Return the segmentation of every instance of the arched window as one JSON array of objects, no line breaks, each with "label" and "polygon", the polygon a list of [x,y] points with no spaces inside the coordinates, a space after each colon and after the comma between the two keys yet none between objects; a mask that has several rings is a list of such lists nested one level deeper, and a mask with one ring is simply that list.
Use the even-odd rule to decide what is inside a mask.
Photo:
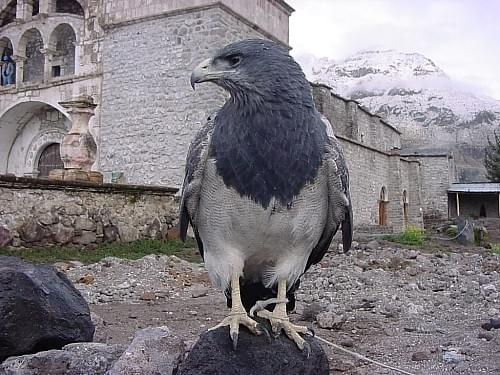
[{"label": "arched window", "polygon": [[41,152],[38,163],[39,177],[48,177],[51,170],[58,169],[63,169],[64,167],[60,154],[60,143],[54,143],[45,147],[45,149]]},{"label": "arched window", "polygon": [[39,31],[35,29],[30,29],[21,37],[22,45],[24,45],[24,51],[25,57],[23,82],[30,82],[42,80],[44,72],[44,56],[41,51],[43,48],[43,40]]},{"label": "arched window", "polygon": [[78,1],[74,0],[57,0],[56,5],[56,12],[59,13],[67,13],[76,14],[82,16],[84,16],[84,11],[82,7]]},{"label": "arched window", "polygon": [[12,44],[9,39],[4,37],[0,39],[0,85],[5,86],[15,84],[15,72],[16,74],[15,64],[12,58],[13,52]]},{"label": "arched window", "polygon": [[56,27],[51,36],[50,43],[55,52],[52,59],[52,77],[71,75],[75,73],[75,53],[76,35],[72,27],[67,24],[61,24]]},{"label": "arched window", "polygon": [[0,14],[0,28],[6,25],[15,21],[16,17],[17,1],[15,0],[11,0]]},{"label": "arched window", "polygon": [[386,188],[383,186],[381,189],[379,196],[379,211],[378,224],[382,226],[386,226],[386,209],[387,199]]}]

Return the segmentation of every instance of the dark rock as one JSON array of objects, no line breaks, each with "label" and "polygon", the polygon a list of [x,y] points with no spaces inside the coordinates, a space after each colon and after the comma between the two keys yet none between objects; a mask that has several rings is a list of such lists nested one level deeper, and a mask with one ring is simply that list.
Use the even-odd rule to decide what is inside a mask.
[{"label": "dark rock", "polygon": [[147,328],[137,332],[131,344],[109,371],[106,375],[139,374],[172,374],[179,364],[185,353],[185,349],[183,341],[178,337],[171,334],[167,327],[156,327],[154,328]]},{"label": "dark rock", "polygon": [[412,361],[423,361],[428,360],[432,357],[430,357],[430,353],[425,351],[420,351],[412,354],[412,358],[411,356]]},{"label": "dark rock", "polygon": [[311,350],[308,359],[305,353],[299,350],[295,343],[282,334],[276,339],[272,339],[270,343],[265,336],[256,336],[241,328],[240,329],[237,351],[233,350],[228,327],[223,327],[216,330],[204,333],[191,350],[185,361],[180,365],[177,375],[206,375],[210,374],[255,375],[275,375],[279,374],[296,375],[327,375],[329,371],[328,359],[319,342],[311,336],[307,336],[306,340],[310,344]]},{"label": "dark rock", "polygon": [[13,238],[13,237],[10,231],[2,226],[0,226],[0,247],[8,246],[12,244]]},{"label": "dark rock", "polygon": [[48,235],[48,230],[35,220],[33,219],[29,219],[20,226],[18,230],[20,238],[23,242],[30,243],[40,242],[43,239]]},{"label": "dark rock", "polygon": [[317,319],[317,315],[323,310],[322,306],[318,303],[314,302],[312,304],[308,305],[305,306],[301,315],[300,320],[304,321],[313,322]]},{"label": "dark rock", "polygon": [[488,332],[479,332],[478,337],[479,339],[483,339],[487,341],[491,341],[493,339],[494,335]]},{"label": "dark rock", "polygon": [[111,224],[109,225],[104,226],[103,231],[103,240],[106,242],[114,242],[118,240],[119,240],[120,234],[119,236],[119,231],[117,227]]},{"label": "dark rock", "polygon": [[500,319],[490,319],[490,321],[481,325],[481,327],[485,330],[489,331],[492,329],[500,329]]},{"label": "dark rock", "polygon": [[94,330],[87,303],[63,273],[57,271],[54,267],[46,265],[36,265],[24,262],[14,257],[0,257],[0,361],[10,356],[33,353],[40,351],[52,349],[58,349],[67,344],[75,342],[92,341]]},{"label": "dark rock", "polygon": [[45,351],[34,354],[8,358],[0,366],[0,373],[7,375],[23,374],[24,375],[53,374],[78,375],[83,374],[104,375],[118,359],[125,349],[123,345],[113,345],[109,346],[101,343],[77,343],[67,345],[61,350],[53,350]]},{"label": "dark rock", "polygon": [[83,230],[85,231],[81,231],[81,235],[73,238],[73,243],[83,245],[88,245],[96,241],[97,237],[95,232],[87,231]]}]

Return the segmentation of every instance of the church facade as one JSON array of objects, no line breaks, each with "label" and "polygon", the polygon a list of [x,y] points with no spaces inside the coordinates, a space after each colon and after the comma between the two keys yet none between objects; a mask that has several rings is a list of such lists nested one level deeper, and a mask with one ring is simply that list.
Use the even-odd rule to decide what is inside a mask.
[{"label": "church facade", "polygon": [[[0,174],[35,177],[46,177],[51,169],[61,167],[58,145],[71,126],[71,117],[60,103],[81,95],[90,95],[97,106],[89,125],[97,146],[97,157],[93,169],[103,173],[105,181],[178,187],[182,184],[185,156],[191,139],[206,117],[225,101],[226,94],[214,85],[200,85],[194,93],[189,84],[190,72],[199,62],[230,42],[246,38],[268,38],[288,47],[289,18],[294,10],[282,0],[187,0],[179,1],[147,0],[0,0],[0,49],[2,76],[0,91]],[[328,87],[311,85],[318,109],[330,120],[343,145],[349,165],[356,227],[384,225],[399,230],[407,224],[421,225],[427,212],[447,216],[446,191],[453,174],[453,159],[448,155],[438,156],[440,169],[428,167],[429,158],[423,159],[416,155],[400,156],[400,132],[394,127],[360,107],[358,103],[338,97]]]}]

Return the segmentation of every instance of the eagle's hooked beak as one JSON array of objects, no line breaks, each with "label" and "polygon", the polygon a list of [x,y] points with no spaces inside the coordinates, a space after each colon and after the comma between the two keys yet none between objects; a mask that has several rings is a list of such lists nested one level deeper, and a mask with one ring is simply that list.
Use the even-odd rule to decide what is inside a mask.
[{"label": "eagle's hooked beak", "polygon": [[195,84],[207,81],[211,79],[215,78],[215,76],[211,70],[212,59],[208,58],[200,63],[193,71],[190,78],[191,87],[195,90]]}]

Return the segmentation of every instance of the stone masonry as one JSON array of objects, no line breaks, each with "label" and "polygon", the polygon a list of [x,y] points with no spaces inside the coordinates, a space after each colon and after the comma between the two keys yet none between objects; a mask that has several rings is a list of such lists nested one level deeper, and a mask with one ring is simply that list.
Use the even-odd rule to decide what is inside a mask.
[{"label": "stone masonry", "polygon": [[140,239],[165,239],[169,229],[176,223],[177,213],[177,203],[174,197],[175,189],[121,185],[81,183],[74,183],[3,176],[0,180],[0,246],[10,245],[27,247],[52,245],[93,246],[105,242],[128,242]]}]

